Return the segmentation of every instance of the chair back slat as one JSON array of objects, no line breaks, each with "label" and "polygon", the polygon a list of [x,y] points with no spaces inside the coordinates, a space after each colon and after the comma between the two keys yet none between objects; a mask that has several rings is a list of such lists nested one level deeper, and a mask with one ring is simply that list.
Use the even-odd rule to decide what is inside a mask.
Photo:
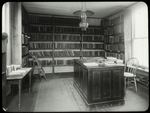
[{"label": "chair back slat", "polygon": [[138,59],[136,58],[132,58],[128,59],[125,65],[125,70],[123,71],[128,72],[129,72],[135,75],[136,75],[136,71],[138,67],[139,63]]}]

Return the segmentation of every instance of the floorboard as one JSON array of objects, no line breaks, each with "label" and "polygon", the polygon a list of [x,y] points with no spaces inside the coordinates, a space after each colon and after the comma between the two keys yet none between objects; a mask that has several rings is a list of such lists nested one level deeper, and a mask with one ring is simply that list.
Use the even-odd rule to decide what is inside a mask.
[{"label": "floorboard", "polygon": [[[47,83],[44,78],[40,81],[38,77],[34,77],[32,81],[32,91],[30,95],[28,93],[28,87],[24,87],[22,91],[22,96],[21,109],[19,112],[54,112],[65,111],[69,112],[70,111],[74,112],[87,111],[93,111],[102,112],[107,111],[105,112],[112,111],[145,111],[148,109],[149,105],[149,94],[143,90],[146,90],[144,89],[139,87],[137,93],[132,89],[127,89],[127,91],[125,97],[125,105],[112,107],[101,107],[96,106],[91,109],[86,105],[81,97],[73,85],[73,74],[67,74],[63,74],[47,75],[48,81]],[[11,112],[18,112],[17,107],[18,97],[17,89],[16,88],[14,95],[8,95],[7,98],[8,111]]]}]

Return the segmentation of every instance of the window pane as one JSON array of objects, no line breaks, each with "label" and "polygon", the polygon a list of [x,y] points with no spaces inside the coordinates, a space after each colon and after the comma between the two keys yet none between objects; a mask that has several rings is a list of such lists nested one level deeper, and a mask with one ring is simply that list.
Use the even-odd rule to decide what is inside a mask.
[{"label": "window pane", "polygon": [[135,13],[135,38],[149,37],[148,36],[148,11],[146,5],[144,5],[140,7],[139,8]]},{"label": "window pane", "polygon": [[149,63],[148,56],[149,56],[148,53],[148,38],[145,38],[141,39],[134,39],[133,46],[133,57],[134,57],[138,58],[139,62],[140,65],[144,66],[149,67],[148,64]]}]

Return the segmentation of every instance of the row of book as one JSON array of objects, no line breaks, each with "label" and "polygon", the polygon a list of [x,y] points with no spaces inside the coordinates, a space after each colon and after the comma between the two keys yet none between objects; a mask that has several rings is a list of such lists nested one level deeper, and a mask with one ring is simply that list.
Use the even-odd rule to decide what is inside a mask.
[{"label": "row of book", "polygon": [[124,18],[123,15],[119,15],[121,16],[115,17],[115,18],[111,20],[107,19],[102,20],[102,26],[105,27],[116,25],[123,22]]},{"label": "row of book", "polygon": [[[54,43],[54,49],[81,49],[81,45],[82,46],[80,43]],[[53,43],[38,43],[30,42],[29,44],[29,48],[32,49],[52,49],[53,47]],[[104,44],[97,44],[89,43],[84,43],[83,46],[84,50],[85,49],[103,49],[104,48]]]},{"label": "row of book", "polygon": [[64,32],[67,33],[80,33],[80,31],[81,31],[79,27],[75,27],[67,26],[69,27],[65,26],[56,26],[55,28],[55,32],[64,33]]},{"label": "row of book", "polygon": [[120,52],[124,51],[124,45],[122,44],[114,44],[112,45],[106,45],[104,46],[105,50],[114,51],[119,52],[122,51]]},{"label": "row of book", "polygon": [[88,43],[85,44],[84,42],[83,47],[85,49],[103,49],[104,48],[104,44],[96,44],[90,43],[86,44]]},{"label": "row of book", "polygon": [[104,37],[102,36],[83,36],[83,41],[87,42],[85,41],[90,42],[92,41],[93,42],[103,42],[104,41]]},{"label": "row of book", "polygon": [[121,36],[115,35],[117,36],[107,36],[104,38],[104,42],[107,43],[123,43],[124,42],[124,38],[125,37]]},{"label": "row of book", "polygon": [[[52,24],[53,22],[53,17],[51,16],[38,15],[34,15],[32,14],[31,16],[31,13],[28,17],[29,23],[44,23],[42,24],[46,23],[44,24],[48,23],[46,24]],[[57,24],[62,24],[66,25],[64,24],[71,25],[73,24],[76,25],[81,21],[79,19],[71,18],[62,18],[54,17],[54,23]]]},{"label": "row of book", "polygon": [[[81,36],[80,35],[66,34],[55,34],[54,37],[54,41],[81,41]],[[30,36],[30,41],[48,41],[46,40],[51,41],[53,40],[53,35],[49,34],[32,34],[28,35]],[[83,36],[83,41],[92,42],[90,41],[95,42],[103,42],[104,40],[104,36]]]},{"label": "row of book", "polygon": [[54,48],[57,49],[80,49],[81,48],[81,44],[79,43],[54,43]]},{"label": "row of book", "polygon": [[103,30],[100,28],[87,28],[85,32],[87,34],[103,34]]},{"label": "row of book", "polygon": [[48,33],[53,31],[53,27],[51,26],[37,25],[33,25],[35,26],[30,26],[29,29],[30,32],[45,32],[46,33],[47,32]]},{"label": "row of book", "polygon": [[28,19],[29,23],[46,23],[44,24],[48,23],[46,24],[51,23],[49,24],[53,23],[53,17],[44,16],[38,15],[28,15]]},{"label": "row of book", "polygon": [[32,55],[33,53],[37,55],[37,57],[53,57],[53,53],[54,55],[54,57],[72,57],[76,56],[79,57],[80,55],[80,51],[77,51],[68,50],[64,51],[53,51],[55,52],[51,51],[42,51],[34,52],[30,52]]},{"label": "row of book", "polygon": [[29,21],[28,20],[28,15],[26,11],[25,12],[24,8],[22,8],[22,20],[25,22]]},{"label": "row of book", "polygon": [[[67,51],[53,51],[55,52],[49,51],[44,51],[34,52],[30,52],[31,54],[35,53],[33,54],[37,55],[37,57],[53,57],[53,53],[54,55],[54,57],[80,57],[81,56],[81,52],[79,51],[65,50]],[[104,51],[82,51],[83,56],[104,56]]]},{"label": "row of book", "polygon": [[22,56],[29,54],[28,53],[28,46],[22,46]]},{"label": "row of book", "polygon": [[58,34],[54,35],[54,41],[80,41],[81,39],[80,35],[76,35],[68,34]]},{"label": "row of book", "polygon": [[49,34],[30,34],[30,41],[52,41],[53,37],[53,35]]},{"label": "row of book", "polygon": [[123,53],[117,53],[109,52],[105,52],[105,56],[108,57],[116,57],[118,59],[124,60],[125,57]]},{"label": "row of book", "polygon": [[80,21],[80,19],[78,18],[64,18],[54,17],[54,24],[68,25],[78,25]]},{"label": "row of book", "polygon": [[[41,66],[46,66],[59,65],[72,65],[70,66],[74,65],[74,61],[72,60],[63,60],[57,59],[59,60],[53,60],[55,61],[49,60],[38,60]],[[29,60],[29,61],[28,63],[31,68],[33,65],[33,60]],[[54,61],[54,65],[53,63]]]},{"label": "row of book", "polygon": [[29,37],[27,35],[23,34],[22,33],[21,40],[22,44],[28,44],[29,42]]},{"label": "row of book", "polygon": [[104,35],[111,35],[121,33],[125,32],[124,31],[123,24],[118,25],[113,27],[108,27],[108,28],[104,30]]},{"label": "row of book", "polygon": [[103,57],[104,55],[104,51],[83,51],[82,53],[84,57],[90,57],[88,56],[99,57]]},{"label": "row of book", "polygon": [[35,48],[40,49],[49,49],[47,48],[52,49],[53,47],[53,43],[37,43],[29,42],[29,48],[32,49],[37,49]]}]

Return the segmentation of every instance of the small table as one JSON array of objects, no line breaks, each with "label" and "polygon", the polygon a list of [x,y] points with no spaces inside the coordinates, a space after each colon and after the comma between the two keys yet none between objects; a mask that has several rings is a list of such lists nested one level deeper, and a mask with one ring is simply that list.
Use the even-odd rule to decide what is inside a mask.
[{"label": "small table", "polygon": [[24,74],[20,76],[16,76],[12,77],[14,76],[10,77],[12,76],[7,77],[7,84],[11,84],[9,85],[14,84],[18,84],[19,90],[18,103],[18,110],[20,110],[21,102],[21,96],[22,82],[23,78],[27,75],[29,75],[29,95],[31,91],[31,74],[33,74],[33,68],[21,68],[27,70],[28,71]]}]

